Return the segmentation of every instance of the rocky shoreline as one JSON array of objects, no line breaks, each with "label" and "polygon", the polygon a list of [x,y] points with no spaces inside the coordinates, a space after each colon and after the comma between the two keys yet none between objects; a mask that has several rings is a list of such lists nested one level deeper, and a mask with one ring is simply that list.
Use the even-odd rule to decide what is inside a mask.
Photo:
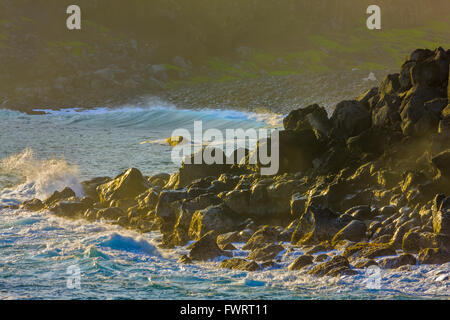
[{"label": "rocky shoreline", "polygon": [[[85,196],[79,199],[69,187],[43,201],[35,199],[22,203],[18,208],[32,211],[47,210],[59,216],[73,219],[102,220],[141,232],[158,231],[162,234],[161,248],[172,248],[189,244],[189,254],[180,257],[179,263],[193,263],[225,256],[219,267],[237,270],[255,271],[273,266],[278,254],[289,248],[301,248],[304,253],[289,266],[290,271],[303,269],[315,276],[355,275],[355,269],[363,269],[373,265],[388,269],[401,268],[407,271],[408,265],[425,264],[441,264],[450,262],[450,140],[449,70],[450,51],[440,48],[433,50],[418,49],[411,53],[402,65],[399,73],[386,76],[380,86],[364,93],[357,99],[338,103],[331,117],[317,104],[291,112],[284,120],[284,130],[280,132],[280,170],[278,176],[259,176],[259,165],[193,165],[183,164],[177,173],[145,177],[138,169],[132,168],[114,178],[102,177],[83,182]],[[233,257],[234,243],[245,243],[242,249],[249,251],[247,258]]]}]

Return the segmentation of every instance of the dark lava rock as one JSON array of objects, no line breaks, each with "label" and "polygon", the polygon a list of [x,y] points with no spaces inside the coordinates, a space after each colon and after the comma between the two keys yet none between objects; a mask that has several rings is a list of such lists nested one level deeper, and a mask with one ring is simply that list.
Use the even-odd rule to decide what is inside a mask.
[{"label": "dark lava rock", "polygon": [[373,213],[372,215],[371,207],[368,205],[360,205],[362,206],[357,206],[350,209],[345,212],[345,213],[349,214],[354,218],[360,220],[364,220],[373,218]]},{"label": "dark lava rock", "polygon": [[85,195],[92,198],[93,199],[98,202],[100,200],[97,191],[97,187],[110,181],[111,181],[111,177],[98,177],[90,180],[84,181],[81,184],[83,188],[84,192]]},{"label": "dark lava rock", "polygon": [[101,209],[97,211],[97,218],[99,219],[101,218],[109,220],[115,220],[121,217],[127,217],[127,212],[126,212],[122,209],[118,207],[111,207],[109,208]]},{"label": "dark lava rock", "polygon": [[229,256],[229,253],[221,250],[218,246],[216,242],[216,237],[212,231],[210,231],[197,241],[190,246],[191,252],[190,250],[189,257],[193,260],[206,261],[220,256],[227,255]]},{"label": "dark lava rock", "polygon": [[343,101],[337,104],[332,116],[331,120],[335,128],[340,132],[346,137],[356,136],[371,126],[371,114],[361,102],[355,100],[353,101]]},{"label": "dark lava rock", "polygon": [[71,218],[82,217],[85,211],[90,208],[90,205],[84,201],[74,198],[63,200],[58,202],[54,202],[48,209],[55,214],[62,217]]},{"label": "dark lava rock", "polygon": [[227,259],[222,261],[220,265],[220,268],[225,268],[233,270],[250,271],[256,271],[260,270],[260,267],[256,262],[243,259],[239,258],[234,258],[230,259]]},{"label": "dark lava rock", "polygon": [[348,261],[345,257],[341,256],[334,256],[331,260],[318,265],[311,269],[308,274],[314,275],[319,277],[324,276],[330,276],[349,275],[358,274],[355,271],[350,269],[350,265]]},{"label": "dark lava rock", "polygon": [[138,169],[132,168],[119,175],[109,182],[108,182],[97,187],[97,192],[98,192],[100,201],[105,204],[109,204],[111,201],[116,200],[134,199],[137,196],[147,190],[150,186],[147,181]]},{"label": "dark lava rock", "polygon": [[364,222],[358,220],[354,220],[351,222],[337,233],[333,238],[332,241],[332,246],[336,243],[341,240],[348,240],[356,242],[358,242],[365,238],[366,234],[367,228]]},{"label": "dark lava rock", "polygon": [[177,262],[180,263],[184,264],[188,264],[192,263],[192,259],[190,258],[186,255],[182,255],[178,260]]},{"label": "dark lava rock", "polygon": [[350,257],[355,255],[369,259],[372,259],[377,257],[384,256],[395,255],[396,252],[391,243],[380,243],[382,244],[376,243],[357,243],[346,248],[343,253],[343,257]]},{"label": "dark lava rock", "polygon": [[303,268],[308,265],[311,265],[313,262],[313,257],[310,255],[302,255],[295,259],[288,267],[289,270],[299,270]]},{"label": "dark lava rock", "polygon": [[318,242],[325,240],[329,240],[344,226],[338,215],[329,209],[312,204],[308,207],[306,211],[300,219],[300,221],[291,239],[292,244],[304,244]]},{"label": "dark lava rock", "polygon": [[414,265],[418,264],[416,259],[413,255],[409,254],[404,254],[397,257],[390,258],[386,258],[381,261],[380,264],[381,267],[387,269],[396,269],[402,266],[407,265]]},{"label": "dark lava rock", "polygon": [[247,258],[248,259],[258,261],[269,261],[274,259],[280,252],[284,250],[284,247],[280,245],[274,244],[266,244],[265,246],[256,248],[251,251]]},{"label": "dark lava rock", "polygon": [[71,198],[76,196],[75,192],[71,189],[67,187],[60,191],[62,192],[56,191],[48,198],[44,201],[45,206],[47,206],[47,207],[58,201]]},{"label": "dark lava rock", "polygon": [[432,162],[438,169],[442,176],[449,178],[450,178],[450,149],[447,149],[432,158]]},{"label": "dark lava rock", "polygon": [[440,204],[439,209],[433,211],[432,215],[433,223],[433,229],[436,234],[441,234],[445,236],[450,236],[450,197],[446,197],[448,198],[443,199]]},{"label": "dark lava rock", "polygon": [[44,208],[44,206],[43,202],[39,199],[35,199],[37,198],[30,200],[22,202],[19,207],[21,209],[33,212],[38,211],[39,211]]},{"label": "dark lava rock", "polygon": [[237,222],[236,219],[233,219],[233,214],[229,208],[222,204],[223,205],[211,206],[205,209],[196,211],[193,216],[189,228],[189,235],[191,239],[199,239],[206,233],[212,230],[217,234],[228,232],[234,230]]},{"label": "dark lava rock", "polygon": [[426,248],[435,247],[437,246],[437,237],[434,233],[428,232],[422,232],[417,229],[412,229],[406,233],[403,238],[402,245],[402,250],[406,252],[413,253],[417,253],[421,250]]},{"label": "dark lava rock", "polygon": [[450,253],[447,251],[440,248],[428,248],[421,250],[419,253],[418,259],[420,264],[443,264],[449,262],[450,262]]},{"label": "dark lava rock", "polygon": [[319,255],[314,258],[314,262],[322,262],[328,259],[330,257],[326,254],[321,254]]},{"label": "dark lava rock", "polygon": [[269,226],[263,226],[263,227],[256,231],[242,248],[244,250],[252,250],[256,248],[261,247],[267,244],[271,244],[277,241],[278,241],[279,232],[275,227]]}]

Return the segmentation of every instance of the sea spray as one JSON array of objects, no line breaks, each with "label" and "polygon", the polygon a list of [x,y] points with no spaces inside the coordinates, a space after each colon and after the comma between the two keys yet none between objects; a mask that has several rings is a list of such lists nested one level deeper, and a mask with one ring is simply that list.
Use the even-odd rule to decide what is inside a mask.
[{"label": "sea spray", "polygon": [[17,187],[13,190],[2,190],[0,193],[0,199],[8,193],[10,196],[15,193],[19,195],[20,200],[33,197],[41,199],[44,199],[51,195],[54,191],[61,190],[66,187],[72,188],[78,197],[83,195],[83,190],[79,180],[78,167],[69,164],[63,159],[36,159],[34,152],[30,148],[26,148],[21,152],[0,160],[0,172],[2,176],[7,176],[14,177]]}]

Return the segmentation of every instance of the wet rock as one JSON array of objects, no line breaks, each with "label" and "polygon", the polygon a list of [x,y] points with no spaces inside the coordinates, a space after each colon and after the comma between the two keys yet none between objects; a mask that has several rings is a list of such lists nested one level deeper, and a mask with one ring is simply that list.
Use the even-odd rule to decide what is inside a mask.
[{"label": "wet rock", "polygon": [[134,168],[131,168],[119,175],[111,181],[101,185],[97,187],[97,191],[99,195],[100,201],[105,204],[109,204],[111,201],[116,200],[133,199],[140,194],[147,190],[150,186],[139,170]]},{"label": "wet rock", "polygon": [[295,172],[304,171],[311,168],[313,160],[319,156],[323,150],[323,144],[321,143],[312,129],[303,129],[299,131],[295,130],[285,130],[279,132],[279,173],[290,172]]},{"label": "wet rock", "polygon": [[437,238],[435,234],[430,232],[422,232],[417,229],[411,229],[404,235],[402,243],[402,247],[403,251],[411,253],[417,253],[421,250],[426,248],[435,247],[437,246]]},{"label": "wet rock", "polygon": [[22,202],[19,207],[21,209],[33,212],[38,211],[39,211],[44,208],[44,203],[39,199],[35,199],[37,198]]},{"label": "wet rock", "polygon": [[220,268],[225,268],[233,270],[250,271],[256,271],[261,270],[259,266],[256,262],[243,259],[239,258],[234,258],[230,259],[227,259],[222,261],[220,265]]},{"label": "wet rock", "polygon": [[274,259],[280,252],[284,250],[284,247],[280,245],[274,244],[267,244],[263,246],[255,248],[251,251],[247,258],[248,259],[258,261],[269,261]]},{"label": "wet rock", "polygon": [[161,174],[157,174],[148,178],[148,182],[153,186],[164,187],[168,182],[170,178],[170,175],[166,173],[159,173]]},{"label": "wet rock", "polygon": [[321,254],[319,255],[314,258],[314,262],[316,263],[317,262],[321,262],[325,261],[330,257],[326,254]]},{"label": "wet rock", "polygon": [[234,230],[237,222],[233,217],[233,213],[227,206],[223,205],[217,205],[215,206],[211,206],[205,209],[201,210],[195,212],[192,218],[189,228],[189,237],[192,239],[199,239],[206,233],[212,230],[217,234],[224,233]]},{"label": "wet rock", "polygon": [[[212,156],[217,159],[221,158],[222,164],[216,163],[212,164],[200,163],[196,163],[195,158],[198,154],[193,154],[185,163],[184,161],[176,176],[171,177],[172,182],[169,180],[168,184],[165,187],[167,188],[169,184],[176,189],[184,188],[196,180],[207,177],[218,177],[224,173],[231,173],[235,171],[236,167],[231,166],[233,165],[226,164],[226,157],[221,150],[216,148],[211,153]],[[216,156],[216,152],[221,153]],[[204,151],[203,148],[199,153]]]},{"label": "wet rock", "polygon": [[230,254],[226,252],[221,250],[217,245],[216,241],[216,237],[212,230],[204,235],[197,241],[190,246],[190,250],[189,257],[193,260],[205,261],[213,259],[217,257],[225,255],[225,256],[229,256]]},{"label": "wet rock", "polygon": [[305,210],[306,202],[307,204],[308,197],[302,193],[296,193],[291,196],[290,206],[291,208],[291,215],[296,218],[297,218],[301,217]]},{"label": "wet rock", "polygon": [[277,241],[278,241],[279,232],[275,227],[269,226],[263,226],[263,227],[257,230],[251,237],[243,247],[242,249],[245,250],[252,250],[256,248],[265,246],[267,244],[271,244]]},{"label": "wet rock", "polygon": [[188,264],[192,263],[192,259],[190,258],[188,258],[190,257],[186,255],[182,255],[178,260],[177,262],[180,263],[184,264]]},{"label": "wet rock", "polygon": [[308,265],[311,265],[313,262],[313,257],[310,255],[302,255],[295,259],[288,267],[288,269],[292,271],[295,270],[299,270],[303,268]]},{"label": "wet rock", "polygon": [[81,183],[85,195],[95,200],[95,201],[99,201],[99,196],[97,192],[97,187],[110,181],[111,181],[111,177],[98,177],[90,180],[84,181]]},{"label": "wet rock", "polygon": [[301,218],[299,223],[291,239],[292,244],[304,244],[318,242],[325,240],[330,240],[344,225],[339,219],[338,215],[330,210],[313,204],[309,206]]},{"label": "wet rock", "polygon": [[390,205],[388,206],[381,207],[379,211],[380,215],[387,217],[393,216],[396,212],[397,214],[397,210],[395,206]]},{"label": "wet rock", "polygon": [[331,120],[335,128],[340,132],[346,137],[356,136],[371,126],[371,114],[361,102],[354,100],[356,101],[343,101],[337,104],[332,116]]},{"label": "wet rock", "polygon": [[330,243],[321,243],[323,244],[316,245],[314,246],[310,249],[305,252],[305,255],[312,255],[317,253],[326,251],[330,249],[331,248],[329,244]]},{"label": "wet rock", "polygon": [[432,214],[433,228],[434,233],[439,234],[446,236],[450,236],[450,197],[446,197],[439,202],[439,207],[434,210]]},{"label": "wet rock", "polygon": [[285,242],[289,242],[292,238],[293,233],[294,233],[299,221],[299,219],[297,219],[292,222],[281,232],[279,236],[279,240]]},{"label": "wet rock", "polygon": [[401,113],[402,125],[401,125],[404,135],[409,136],[420,136],[425,135],[432,131],[436,132],[439,120],[434,113],[425,108],[425,103],[443,95],[436,89],[419,85],[418,87],[414,87],[408,91],[400,107]]},{"label": "wet rock", "polygon": [[379,244],[380,243],[357,243],[346,248],[342,255],[347,258],[352,257],[361,257],[369,259],[373,259],[377,257],[395,255],[396,252],[391,243],[386,243],[388,244],[383,243]]},{"label": "wet rock", "polygon": [[438,169],[441,175],[445,177],[450,178],[450,149],[448,149],[444,151],[433,157],[432,160],[433,165]]},{"label": "wet rock", "polygon": [[378,266],[378,264],[375,260],[371,259],[369,259],[361,258],[352,263],[354,267],[354,268],[361,269],[365,269],[371,266]]},{"label": "wet rock", "polygon": [[418,264],[416,259],[413,255],[409,254],[403,254],[399,256],[391,258],[385,258],[381,260],[380,265],[382,268],[389,269],[396,269],[403,266],[408,265],[414,265]]},{"label": "wet rock", "polygon": [[295,110],[290,112],[287,117],[283,118],[283,125],[286,130],[296,130],[311,129],[319,133],[324,136],[328,136],[329,131],[331,126],[326,110],[318,105],[314,104],[309,106],[305,108]]},{"label": "wet rock", "polygon": [[447,251],[441,248],[427,248],[425,249],[424,249],[419,252],[418,259],[420,264],[443,264],[449,262],[450,262],[450,253]]},{"label": "wet rock", "polygon": [[122,209],[118,207],[111,207],[109,208],[101,209],[97,211],[97,219],[101,219],[101,218],[109,220],[117,220],[117,219],[122,217],[127,218],[128,215],[127,212]]},{"label": "wet rock", "polygon": [[365,220],[373,218],[374,215],[373,214],[371,209],[369,205],[360,205],[362,206],[358,206],[351,208],[344,213],[350,214],[353,218],[360,220]]},{"label": "wet rock", "polygon": [[48,207],[58,201],[71,198],[76,196],[75,192],[71,189],[67,187],[60,191],[62,192],[56,191],[48,198],[44,201],[44,205]]},{"label": "wet rock", "polygon": [[350,269],[350,265],[348,261],[345,257],[337,255],[339,256],[334,256],[331,260],[318,265],[311,269],[308,274],[314,275],[318,277],[326,276],[330,276],[349,275],[357,273]]},{"label": "wet rock", "polygon": [[50,211],[59,216],[69,218],[73,218],[82,217],[84,213],[91,205],[82,200],[74,198],[70,198],[62,201],[54,202],[48,208]]},{"label": "wet rock", "polygon": [[417,60],[416,64],[411,68],[411,75],[412,85],[421,85],[425,86],[442,88],[447,83],[449,74],[449,58],[447,53],[443,48],[438,48],[432,53],[428,56],[421,59]]},{"label": "wet rock", "polygon": [[159,198],[160,190],[159,188],[150,188],[143,193],[137,196],[136,200],[140,209],[142,210],[146,210],[147,212],[153,210],[156,206]]},{"label": "wet rock", "polygon": [[186,199],[186,192],[182,190],[164,190],[160,193],[159,197],[155,212],[157,217],[161,219],[162,223],[161,227],[161,231],[164,233],[172,230],[176,221],[178,211],[181,205],[181,200]]},{"label": "wet rock", "polygon": [[242,240],[240,234],[240,232],[236,231],[232,232],[230,232],[223,234],[218,235],[217,238],[217,243],[219,247],[227,246],[227,245],[232,243],[235,242],[239,242]]},{"label": "wet rock", "polygon": [[366,227],[365,223],[362,222],[358,220],[354,220],[351,222],[337,233],[333,238],[332,241],[332,246],[336,243],[341,240],[348,240],[356,242],[363,240],[366,236],[367,227]]}]

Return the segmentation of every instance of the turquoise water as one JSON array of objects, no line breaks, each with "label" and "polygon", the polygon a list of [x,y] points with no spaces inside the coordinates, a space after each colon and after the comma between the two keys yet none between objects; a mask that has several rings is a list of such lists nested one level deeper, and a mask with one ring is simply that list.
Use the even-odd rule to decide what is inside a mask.
[{"label": "turquoise water", "polygon": [[[296,248],[287,254],[283,252],[277,257],[279,261],[273,268],[251,273],[216,269],[221,259],[194,265],[181,265],[176,262],[180,255],[188,252],[185,247],[170,251],[157,248],[159,235],[155,233],[139,234],[100,222],[72,221],[55,217],[47,212],[33,213],[1,207],[35,197],[43,198],[65,186],[71,186],[76,192],[81,193],[79,182],[85,179],[103,175],[113,176],[130,167],[138,167],[146,176],[161,172],[173,173],[178,165],[172,162],[170,157],[171,147],[156,143],[141,143],[145,141],[166,139],[176,127],[191,129],[194,120],[203,120],[204,128],[261,128],[271,126],[281,118],[275,115],[258,115],[232,111],[210,110],[182,110],[160,103],[153,103],[147,107],[126,107],[114,110],[101,109],[79,112],[75,110],[56,111],[46,115],[31,116],[8,110],[0,110],[0,299],[7,299],[188,299],[281,299],[418,298],[450,298],[449,264],[438,266],[413,266],[411,272],[385,271],[381,273],[381,285],[379,289],[369,289],[367,285],[368,277],[364,270],[357,270],[359,275],[336,278],[313,278],[302,272],[289,272],[285,267],[303,252]],[[249,252],[237,250],[232,253],[238,257],[245,257]],[[244,244],[235,244],[239,250]]]}]

